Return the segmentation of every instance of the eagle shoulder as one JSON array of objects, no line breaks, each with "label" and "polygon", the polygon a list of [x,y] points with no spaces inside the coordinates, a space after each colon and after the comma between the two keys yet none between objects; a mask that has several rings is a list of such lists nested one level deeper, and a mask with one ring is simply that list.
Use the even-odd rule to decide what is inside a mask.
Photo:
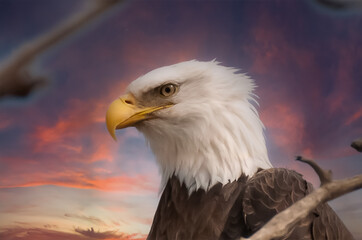
[{"label": "eagle shoulder", "polygon": [[[246,183],[242,198],[242,211],[244,228],[243,235],[249,236],[258,230],[275,215],[287,208],[297,201],[303,198],[310,193],[313,189],[312,185],[303,178],[302,175],[292,170],[281,168],[273,168],[259,171],[252,177]],[[333,210],[326,203],[320,205],[296,226],[285,236],[280,239],[353,239],[353,237]]]},{"label": "eagle shoulder", "polygon": [[[281,168],[272,168],[270,169],[260,170],[252,177],[247,180],[242,199],[242,211],[246,230],[243,235],[248,236],[260,229],[266,222],[270,220],[273,216],[287,208],[297,201],[301,199],[312,191],[312,185],[303,179],[302,175],[292,170]],[[294,237],[290,239],[303,239],[302,237],[311,233],[309,226],[313,216],[309,215],[297,229],[293,229],[286,237]]]}]

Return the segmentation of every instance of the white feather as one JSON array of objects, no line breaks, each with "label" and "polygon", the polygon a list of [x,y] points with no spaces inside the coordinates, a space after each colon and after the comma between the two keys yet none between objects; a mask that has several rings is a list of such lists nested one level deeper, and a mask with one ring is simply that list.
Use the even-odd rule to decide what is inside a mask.
[{"label": "white feather", "polygon": [[131,83],[128,89],[136,98],[141,98],[143,93],[164,83],[173,82],[180,84],[179,92],[169,100],[176,104],[173,107],[156,112],[158,118],[145,121],[137,127],[145,136],[158,161],[163,179],[163,185],[173,175],[177,176],[186,186],[190,193],[200,188],[207,190],[218,182],[224,184],[236,180],[243,174],[251,177],[260,168],[264,169],[272,167],[269,161],[263,133],[263,125],[252,102],[256,102],[253,92],[255,86],[253,80],[244,74],[238,73],[237,69],[225,67],[214,61],[208,62],[201,62],[193,60],[155,69]]}]

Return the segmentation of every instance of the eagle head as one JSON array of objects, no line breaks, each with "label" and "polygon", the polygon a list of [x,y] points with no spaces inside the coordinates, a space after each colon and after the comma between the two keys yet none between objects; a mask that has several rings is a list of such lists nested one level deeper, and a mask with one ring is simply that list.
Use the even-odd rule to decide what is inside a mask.
[{"label": "eagle head", "polygon": [[204,62],[192,60],[156,69],[134,80],[128,87],[125,94],[110,104],[106,114],[106,121],[108,130],[115,139],[115,130],[133,126],[143,133],[157,159],[164,184],[170,177],[175,176],[192,192],[200,188],[206,191],[218,182],[224,184],[238,179],[241,175],[252,176],[259,168],[263,169],[272,167],[268,158],[263,131],[263,125],[253,104],[257,103],[253,91],[255,87],[254,81],[237,69],[221,66],[217,61]]}]

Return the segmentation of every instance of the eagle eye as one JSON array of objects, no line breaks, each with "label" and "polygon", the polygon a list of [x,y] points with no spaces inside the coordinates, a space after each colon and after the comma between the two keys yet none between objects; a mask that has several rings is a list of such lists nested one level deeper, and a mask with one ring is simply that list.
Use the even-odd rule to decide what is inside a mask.
[{"label": "eagle eye", "polygon": [[165,97],[169,97],[175,94],[178,88],[178,86],[174,84],[170,83],[168,84],[166,84],[160,87],[160,94]]}]

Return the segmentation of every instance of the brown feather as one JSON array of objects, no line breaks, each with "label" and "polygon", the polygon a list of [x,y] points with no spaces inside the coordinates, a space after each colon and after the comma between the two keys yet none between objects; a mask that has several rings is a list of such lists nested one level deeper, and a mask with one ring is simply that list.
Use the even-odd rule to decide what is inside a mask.
[{"label": "brown feather", "polygon": [[240,193],[247,178],[242,176],[238,181],[231,182],[223,186],[219,183],[214,186],[206,192],[201,189],[194,192],[189,196],[187,188],[179,182],[178,178],[172,177],[168,182],[161,197],[148,238],[150,240],[161,240],[166,239],[171,240],[190,240],[194,239],[207,240],[218,239],[224,229],[229,213]]},{"label": "brown feather", "polygon": [[[253,177],[248,179],[244,175],[235,181],[222,186],[220,182],[207,191],[200,189],[194,192],[189,196],[187,188],[174,176],[168,182],[161,197],[148,238],[148,240],[232,240],[250,236],[257,231],[276,214],[282,211],[311,192],[312,188],[311,184],[304,180],[300,174],[294,171],[278,168],[257,171]],[[300,223],[281,239],[304,239],[308,240],[331,239],[354,239],[350,233],[332,209],[326,204],[321,204]]]}]

